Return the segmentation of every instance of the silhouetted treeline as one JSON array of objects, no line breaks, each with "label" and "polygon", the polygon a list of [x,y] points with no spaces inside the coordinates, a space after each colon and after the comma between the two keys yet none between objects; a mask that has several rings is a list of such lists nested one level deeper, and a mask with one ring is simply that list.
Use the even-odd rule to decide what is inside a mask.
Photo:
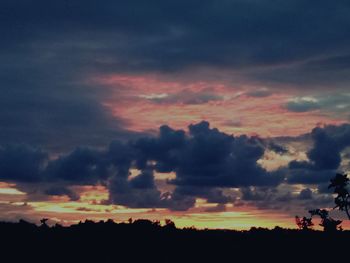
[{"label": "silhouetted treeline", "polygon": [[335,262],[341,259],[348,259],[347,253],[350,243],[350,231],[339,231],[332,233],[326,233],[322,231],[285,229],[277,227],[272,230],[261,228],[253,228],[248,231],[216,230],[198,230],[191,228],[177,229],[171,220],[165,226],[161,226],[159,221],[139,220],[116,224],[112,220],[98,222],[88,221],[67,227],[57,225],[49,227],[43,219],[41,227],[22,220],[18,223],[0,223],[1,249],[1,262],[134,262],[138,260],[145,262],[209,262],[239,262],[237,260],[266,262],[277,261],[281,262],[295,260],[302,262],[309,260],[331,260]]}]

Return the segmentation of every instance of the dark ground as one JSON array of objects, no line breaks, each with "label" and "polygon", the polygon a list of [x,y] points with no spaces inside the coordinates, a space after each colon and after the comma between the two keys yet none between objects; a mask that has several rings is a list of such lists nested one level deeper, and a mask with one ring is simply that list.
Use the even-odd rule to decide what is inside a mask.
[{"label": "dark ground", "polygon": [[316,231],[289,230],[278,228],[271,230],[254,228],[249,231],[209,230],[177,229],[171,224],[164,227],[146,220],[139,220],[129,224],[116,224],[111,221],[96,223],[89,221],[68,227],[54,226],[56,227],[38,226],[22,221],[18,223],[0,223],[0,262],[108,262],[246,262],[317,262],[349,262],[350,256],[350,231],[331,233]]}]

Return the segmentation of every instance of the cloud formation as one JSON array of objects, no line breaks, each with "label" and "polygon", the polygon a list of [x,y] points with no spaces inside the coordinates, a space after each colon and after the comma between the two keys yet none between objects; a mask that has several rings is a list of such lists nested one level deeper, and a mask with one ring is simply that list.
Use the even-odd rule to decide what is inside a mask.
[{"label": "cloud formation", "polygon": [[[46,195],[66,196],[73,200],[78,200],[80,196],[70,187],[80,185],[102,185],[108,188],[109,194],[108,204],[117,204],[135,208],[168,208],[174,210],[186,210],[194,206],[196,198],[201,198],[210,203],[224,204],[235,202],[237,195],[228,193],[225,189],[237,188],[242,190],[242,200],[248,201],[261,200],[287,200],[281,194],[275,195],[274,189],[284,183],[293,184],[312,184],[321,186],[331,178],[340,166],[343,152],[350,144],[350,125],[317,127],[310,134],[314,144],[307,153],[308,161],[291,161],[287,167],[282,167],[274,171],[268,171],[259,164],[266,150],[272,150],[283,155],[289,153],[285,149],[272,141],[254,137],[229,135],[209,126],[208,121],[189,125],[188,131],[172,129],[168,126],[161,126],[157,136],[146,136],[126,142],[114,141],[106,149],[78,148],[70,153],[52,159],[43,151],[23,145],[1,147],[0,156],[0,180],[17,184],[21,191],[40,194],[33,198],[42,198]],[[173,185],[174,190],[161,190],[155,179],[155,173],[175,173],[175,178],[166,180],[168,184]],[[304,189],[298,198],[302,200],[311,199],[310,191]],[[138,174],[131,176],[131,169],[138,169]]]},{"label": "cloud formation", "polygon": [[[27,62],[45,65],[62,65],[65,58],[69,58],[69,64],[81,70],[144,72],[149,71],[173,72],[191,68],[215,67],[221,69],[234,69],[243,72],[243,76],[267,83],[275,82],[284,83],[307,83],[321,85],[329,79],[337,86],[342,86],[350,80],[347,76],[349,68],[349,38],[347,33],[350,21],[346,11],[350,7],[347,1],[332,2],[321,0],[317,5],[301,0],[276,3],[267,0],[259,1],[228,1],[215,5],[210,1],[155,1],[145,4],[140,1],[107,1],[97,6],[94,1],[77,1],[73,4],[59,2],[49,5],[42,0],[31,3],[6,0],[2,4],[2,24],[0,28],[3,36],[2,46],[6,62],[10,63],[16,52],[21,51]],[[34,59],[39,49],[41,55]]]},{"label": "cloud formation", "polygon": [[[151,1],[153,2],[107,0],[98,5],[93,0],[61,1],[29,1],[5,0],[1,2],[0,45],[0,180],[15,183],[33,199],[45,196],[68,196],[72,201],[79,198],[71,187],[77,185],[102,185],[110,191],[108,203],[136,207],[159,207],[181,210],[193,207],[197,197],[219,204],[217,209],[223,210],[226,203],[234,202],[234,198],[225,191],[232,188],[248,189],[242,191],[243,199],[270,199],[261,195],[264,190],[272,195],[273,189],[284,183],[323,185],[337,170],[348,168],[346,152],[350,144],[349,125],[317,127],[308,135],[313,143],[304,158],[297,158],[295,153],[274,140],[244,135],[248,124],[250,129],[266,124],[254,133],[264,131],[267,136],[284,135],[289,131],[300,134],[301,125],[325,121],[327,115],[335,124],[348,119],[350,72],[349,2],[341,0],[334,2],[321,0],[315,4],[309,1],[287,0],[283,2],[234,0],[218,4],[207,0]],[[289,161],[289,166],[270,171],[261,164],[267,150]],[[157,185],[158,173],[174,173],[176,177],[167,181],[175,190],[166,192]],[[188,131],[180,129],[192,121],[204,119],[227,126],[225,131],[210,127],[208,121],[190,125]],[[170,126],[162,125],[156,137],[142,133],[175,115]],[[133,85],[125,85],[121,82],[106,84],[111,76],[134,79]],[[305,189],[298,200],[307,200],[309,192]],[[127,129],[140,126],[138,134]],[[233,136],[227,132],[233,130],[243,135]],[[285,193],[277,198],[286,200],[290,197]],[[209,88],[214,79],[217,85],[213,89]],[[135,176],[129,171],[137,169],[139,173]],[[146,120],[152,119],[151,125],[145,125]]]},{"label": "cloud formation", "polygon": [[[208,202],[225,203],[232,201],[230,197],[223,194],[221,188],[257,185],[277,185],[282,179],[281,175],[269,173],[257,163],[264,153],[264,148],[257,138],[242,136],[236,137],[224,133],[214,128],[210,128],[208,122],[202,122],[197,124],[190,125],[188,134],[183,130],[175,130],[167,126],[162,126],[157,137],[144,137],[125,143],[114,141],[106,150],[97,150],[81,147],[68,154],[60,156],[54,159],[49,159],[46,153],[31,148],[27,146],[14,146],[3,148],[0,160],[2,165],[0,171],[1,180],[20,183],[36,181],[38,188],[44,187],[41,183],[46,183],[45,189],[40,191],[48,195],[66,195],[76,200],[76,196],[68,187],[74,185],[91,185],[102,184],[109,188],[109,202],[134,207],[167,207],[175,210],[188,208],[194,205],[196,197],[205,198]],[[176,186],[173,192],[162,193],[156,186],[154,172],[163,173],[176,172],[176,178],[167,182]],[[130,177],[131,168],[141,171],[137,176]]]},{"label": "cloud formation", "polygon": [[289,163],[289,167],[291,175],[288,180],[292,183],[306,183],[304,184],[320,183],[328,181],[340,167],[342,161],[342,157],[341,155],[344,150],[350,146],[350,124],[345,124],[340,126],[326,126],[323,128],[318,127],[312,130],[311,135],[314,145],[307,153],[308,160],[304,161],[300,161],[294,160]]},{"label": "cloud formation", "polygon": [[[134,135],[127,130],[129,120],[125,120],[123,115],[114,114],[105,102],[113,95],[117,98],[122,87],[114,87],[113,92],[104,86],[91,83],[91,79],[112,74],[124,74],[132,76],[140,74],[154,74],[168,79],[186,81],[219,79],[233,87],[254,85],[254,90],[245,94],[257,98],[262,98],[282,89],[315,90],[327,89],[347,91],[349,82],[349,69],[350,39],[347,34],[350,20],[345,12],[349,7],[348,1],[319,1],[317,5],[304,1],[287,0],[282,3],[273,3],[269,1],[228,1],[215,5],[210,1],[155,1],[146,4],[141,1],[105,1],[97,6],[93,0],[70,3],[56,1],[50,4],[42,0],[33,2],[4,0],[1,7],[0,79],[1,94],[0,103],[0,143],[21,143],[39,146],[58,152],[70,150],[80,145],[103,146],[115,138],[129,138]],[[184,93],[180,90],[175,90],[164,97],[148,98],[155,103],[178,103],[184,105],[197,105],[221,100],[223,96],[208,91]],[[316,107],[290,104],[288,109],[300,111],[309,110]],[[121,100],[116,100],[115,109],[121,108]]]}]

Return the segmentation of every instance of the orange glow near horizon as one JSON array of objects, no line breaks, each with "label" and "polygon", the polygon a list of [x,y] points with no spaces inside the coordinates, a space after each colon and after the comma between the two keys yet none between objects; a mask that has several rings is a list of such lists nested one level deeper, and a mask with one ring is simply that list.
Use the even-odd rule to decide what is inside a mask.
[{"label": "orange glow near horizon", "polygon": [[[151,208],[139,208],[141,209],[129,208],[118,205],[106,205],[100,203],[108,198],[107,189],[101,186],[80,186],[75,188],[80,192],[80,201],[70,201],[65,197],[53,197],[47,201],[17,201],[9,203],[0,199],[0,205],[8,205],[9,214],[15,214],[17,220],[22,217],[38,223],[40,218],[46,217],[50,219],[51,223],[59,223],[65,225],[74,224],[87,219],[96,221],[112,219],[116,222],[127,222],[129,218],[138,219],[160,220],[162,223],[166,219],[170,219],[174,221],[177,227],[181,228],[188,227],[194,227],[198,229],[224,229],[247,230],[253,227],[273,228],[276,226],[287,228],[296,228],[293,216],[285,212],[281,212],[274,210],[261,210],[254,207],[245,205],[237,207],[231,204],[227,204],[225,211],[207,212],[206,209],[213,208],[217,205],[208,203],[203,199],[197,199],[196,206],[186,211],[171,211],[167,209]],[[350,229],[350,222],[345,220],[342,225],[344,229]],[[7,183],[0,183],[0,187],[8,187]],[[321,229],[316,223],[314,229]],[[13,195],[18,195],[14,190]],[[10,212],[12,207],[15,212]]]}]

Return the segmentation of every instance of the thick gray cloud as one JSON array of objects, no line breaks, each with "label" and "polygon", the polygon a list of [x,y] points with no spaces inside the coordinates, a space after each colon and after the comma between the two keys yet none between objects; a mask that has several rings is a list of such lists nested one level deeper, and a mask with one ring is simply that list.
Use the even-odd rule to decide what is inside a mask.
[{"label": "thick gray cloud", "polygon": [[[258,164],[267,149],[280,154],[288,154],[288,150],[275,142],[247,136],[232,136],[212,128],[205,122],[189,126],[189,133],[162,125],[157,137],[146,136],[130,140],[135,134],[125,130],[127,122],[122,116],[116,117],[102,103],[112,95],[110,88],[90,82],[94,76],[112,73],[126,73],[131,75],[153,73],[176,79],[215,78],[218,71],[225,80],[246,84],[253,83],[254,90],[246,90],[247,97],[266,97],[283,88],[299,89],[306,96],[316,95],[314,100],[298,100],[289,102],[286,106],[287,110],[299,112],[323,110],[342,117],[349,113],[348,93],[350,78],[350,16],[350,2],[341,0],[335,2],[322,0],[317,2],[298,0],[272,1],[239,0],[216,2],[206,0],[106,1],[99,3],[93,0],[61,1],[37,1],[3,0],[0,4],[0,146],[0,180],[14,183],[33,200],[48,195],[65,195],[75,201],[79,196],[70,189],[71,185],[102,184],[108,188],[110,195],[108,202],[133,207],[165,207],[176,210],[185,210],[193,206],[196,196],[218,204],[221,211],[225,204],[235,200],[223,190],[232,187],[242,188],[243,199],[255,201],[262,198],[261,207],[269,207],[289,200],[310,201],[324,203],[330,199],[305,198],[311,193],[303,190],[298,199],[285,193],[276,194],[274,189],[286,177],[289,184],[313,184],[322,186],[342,165],[344,151],[350,144],[349,125],[317,128],[310,134],[315,146],[307,152],[308,161],[292,161],[289,166],[271,173]],[[200,104],[224,99],[208,89],[197,92],[174,91],[163,97],[145,98],[157,103]],[[176,179],[169,181],[176,189],[170,193],[162,193],[155,182],[155,172],[176,172]],[[129,174],[132,167],[142,171],[134,178]],[[335,92],[328,96],[323,93],[330,89]],[[234,126],[242,126],[241,122],[230,122]],[[53,153],[65,153],[50,159]],[[212,74],[202,74],[210,69]]]},{"label": "thick gray cloud", "polygon": [[[114,116],[100,103],[111,95],[109,90],[88,83],[88,76],[119,72],[131,74],[144,73],[162,73],[178,77],[192,69],[215,68],[220,72],[233,72],[232,79],[263,84],[264,87],[281,87],[285,84],[292,84],[305,90],[318,88],[347,90],[349,82],[350,26],[348,1],[319,1],[315,4],[308,1],[297,0],[279,1],[246,1],[240,0],[219,2],[190,0],[172,1],[116,1],[108,0],[101,3],[92,0],[82,1],[33,1],[5,0],[0,3],[0,32],[1,36],[0,51],[0,143],[24,143],[41,146],[57,151],[70,150],[79,145],[101,146],[106,144],[114,138],[124,138],[132,135],[124,130],[126,119]],[[210,92],[193,94],[186,98],[175,92],[168,99],[158,100],[164,102],[169,101],[187,104],[200,103],[221,99]],[[262,90],[248,93],[252,96],[268,96],[269,92]],[[199,74],[204,80],[207,75]],[[224,79],[232,78],[230,73]],[[302,107],[298,110],[311,109]]]},{"label": "thick gray cloud", "polygon": [[[338,78],[339,84],[350,81],[345,74],[349,67],[349,38],[347,33],[350,26],[350,20],[348,16],[349,5],[347,1],[332,2],[323,0],[315,4],[309,1],[298,0],[278,1],[246,1],[240,0],[219,2],[190,0],[172,1],[153,1],[147,4],[142,1],[115,1],[109,0],[98,4],[93,0],[70,3],[63,1],[55,1],[49,4],[42,0],[33,2],[13,1],[2,1],[1,11],[2,23],[0,28],[3,37],[2,46],[7,54],[11,51],[21,51],[26,60],[35,59],[31,55],[25,56],[24,48],[40,49],[42,55],[36,60],[51,59],[58,61],[66,59],[84,69],[91,68],[106,71],[110,70],[121,71],[176,71],[191,67],[211,66],[238,69],[247,68],[256,70],[245,72],[258,80],[284,82],[313,82],[319,84],[318,76],[328,75],[333,81]],[[261,66],[273,66],[273,68],[261,71]]]},{"label": "thick gray cloud", "polygon": [[[175,130],[167,126],[161,126],[158,137],[147,136],[124,143],[116,141],[112,142],[107,149],[101,150],[80,147],[69,153],[50,160],[46,153],[27,146],[14,146],[3,148],[0,157],[0,180],[18,183],[21,190],[34,193],[41,198],[44,194],[49,195],[65,195],[76,201],[77,195],[68,188],[73,185],[92,185],[101,184],[107,187],[110,194],[109,203],[121,204],[131,207],[166,207],[176,210],[187,209],[194,205],[196,197],[204,198],[209,202],[225,204],[234,200],[223,192],[223,188],[257,185],[275,186],[280,183],[283,178],[281,174],[268,172],[257,163],[265,151],[258,138],[243,136],[236,137],[224,133],[214,128],[210,128],[208,122],[202,122],[190,125],[188,134],[183,130]],[[176,178],[167,182],[175,185],[175,191],[163,193],[156,187],[154,171],[159,172],[176,172]],[[141,171],[139,175],[131,177],[130,168],[136,168]],[[28,182],[37,182],[29,185]]]},{"label": "thick gray cloud", "polygon": [[294,160],[289,163],[289,170],[290,175],[288,179],[290,183],[296,183],[315,184],[325,182],[332,178],[338,169],[340,169],[342,158],[341,154],[346,148],[350,146],[350,124],[343,124],[345,125],[336,126],[330,125],[323,128],[318,127],[312,130],[311,134],[314,144],[312,148],[307,153],[308,161],[298,161]]},{"label": "thick gray cloud", "polygon": [[24,143],[49,148],[55,151],[69,150],[79,145],[86,145],[97,146],[108,143],[114,138],[123,136],[127,132],[122,128],[124,121],[113,116],[101,103],[106,93],[83,82],[82,78],[72,75],[79,74],[79,66],[63,59],[57,59],[55,55],[51,58],[44,58],[41,50],[34,50],[17,51],[13,51],[13,58],[7,62],[2,61],[0,65],[0,143]]},{"label": "thick gray cloud", "polygon": [[48,160],[48,154],[39,149],[37,149],[24,145],[8,145],[0,148],[0,178],[3,180],[7,180],[11,182],[39,182],[43,180],[43,172],[45,164]]},{"label": "thick gray cloud", "polygon": [[[350,133],[349,125],[317,127],[310,134],[314,143],[307,153],[308,161],[293,161],[286,167],[273,171],[268,171],[261,166],[259,162],[263,157],[266,150],[272,150],[281,154],[289,154],[283,149],[270,138],[267,140],[256,137],[238,136],[229,135],[211,127],[206,121],[188,126],[188,132],[173,129],[168,126],[161,126],[157,136],[146,136],[126,142],[112,141],[107,148],[97,150],[92,148],[80,147],[69,153],[50,159],[45,151],[23,145],[11,145],[0,148],[0,181],[15,183],[18,189],[28,194],[28,200],[44,200],[47,195],[67,196],[72,200],[78,200],[79,196],[72,186],[81,185],[103,185],[109,190],[109,198],[105,203],[123,205],[128,207],[167,208],[174,210],[186,210],[194,206],[196,198],[202,198],[211,203],[224,204],[236,202],[238,196],[231,188],[239,188],[241,193],[241,201],[258,204],[260,208],[281,208],[288,200],[299,200],[304,205],[329,202],[328,194],[322,189],[339,168],[343,157],[342,153],[350,144]],[[167,180],[167,184],[172,184],[171,190],[160,189],[155,178],[155,172],[162,173],[175,172],[175,179]],[[310,189],[303,189],[299,195],[292,194],[294,184],[302,184],[319,186],[320,191],[312,193]],[[140,169],[139,175],[131,175],[131,169]],[[283,184],[288,189],[282,189]]]},{"label": "thick gray cloud", "polygon": [[256,162],[263,156],[265,149],[260,144],[258,138],[243,136],[235,137],[221,132],[215,128],[211,129],[208,122],[202,122],[198,124],[189,126],[190,136],[191,136],[181,154],[180,163],[176,170],[177,178],[172,182],[178,185],[188,185],[226,187],[234,187],[254,185],[273,185],[277,184],[281,181],[282,177],[277,174],[270,174]]}]

